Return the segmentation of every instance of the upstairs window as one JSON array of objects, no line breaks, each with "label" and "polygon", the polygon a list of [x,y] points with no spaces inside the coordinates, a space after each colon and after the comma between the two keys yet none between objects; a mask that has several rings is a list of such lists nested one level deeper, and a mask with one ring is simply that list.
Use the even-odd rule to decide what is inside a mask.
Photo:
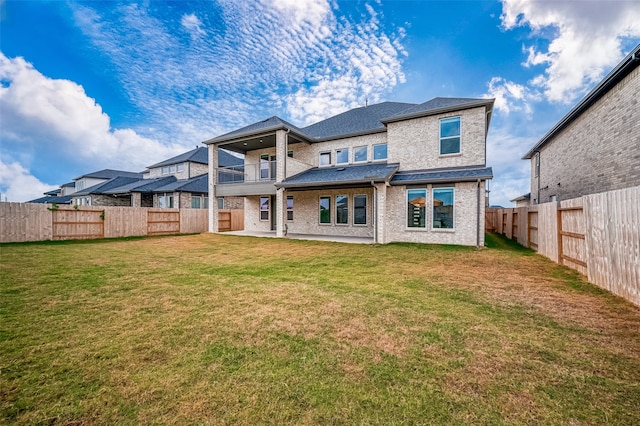
[{"label": "upstairs window", "polygon": [[181,163],[177,165],[177,171],[180,172],[184,171],[184,163]]},{"label": "upstairs window", "polygon": [[288,150],[287,153],[287,157],[292,158],[294,157],[294,151],[292,150]]},{"label": "upstairs window", "polygon": [[349,151],[346,147],[345,149],[340,149],[336,150],[336,164],[347,164],[349,161]]},{"label": "upstairs window", "polygon": [[319,166],[330,166],[331,164],[331,153],[329,152],[322,152],[321,154],[320,152],[319,162]]},{"label": "upstairs window", "polygon": [[375,144],[377,145],[373,145],[373,160],[376,161],[386,160],[387,158],[387,144]]},{"label": "upstairs window", "polygon": [[368,151],[367,146],[360,146],[354,148],[354,163],[365,162],[368,160]]},{"label": "upstairs window", "polygon": [[176,165],[171,165],[170,168],[170,173],[175,173],[176,171]]},{"label": "upstairs window", "polygon": [[164,166],[163,168],[162,166],[162,174],[164,175],[169,174],[169,168],[168,166]]},{"label": "upstairs window", "polygon": [[460,154],[461,128],[461,124],[460,117],[453,117],[453,118],[440,119],[440,155]]}]

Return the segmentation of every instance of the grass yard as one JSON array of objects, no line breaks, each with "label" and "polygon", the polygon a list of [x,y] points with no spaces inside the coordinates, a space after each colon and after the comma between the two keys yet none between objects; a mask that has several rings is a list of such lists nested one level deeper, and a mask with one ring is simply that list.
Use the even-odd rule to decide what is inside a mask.
[{"label": "grass yard", "polygon": [[497,236],[488,236],[489,249],[398,244],[380,246],[206,235],[117,240],[2,245],[0,249],[0,424],[434,424],[640,424],[640,309],[587,283],[581,276]]}]

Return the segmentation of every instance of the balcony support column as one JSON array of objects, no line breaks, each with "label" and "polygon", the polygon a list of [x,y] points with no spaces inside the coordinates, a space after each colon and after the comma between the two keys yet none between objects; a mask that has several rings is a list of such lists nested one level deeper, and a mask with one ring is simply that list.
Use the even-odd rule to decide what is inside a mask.
[{"label": "balcony support column", "polygon": [[[276,133],[276,183],[282,182],[286,176],[286,162],[287,156],[288,132],[284,130],[278,130]],[[276,219],[276,236],[281,238],[284,237],[284,232],[286,209],[284,193],[284,189],[280,188],[276,190],[276,205],[275,211],[277,216]]]},{"label": "balcony support column", "polygon": [[218,205],[216,197],[217,172],[218,158],[218,146],[214,144],[210,144],[208,147],[208,201],[208,211],[209,215],[208,220],[209,224],[208,228],[210,233],[218,233]]}]

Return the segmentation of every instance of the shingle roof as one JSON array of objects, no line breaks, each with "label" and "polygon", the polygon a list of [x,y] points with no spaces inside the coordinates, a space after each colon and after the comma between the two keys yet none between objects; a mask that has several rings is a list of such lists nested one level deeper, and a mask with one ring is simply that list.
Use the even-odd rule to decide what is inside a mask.
[{"label": "shingle roof", "polygon": [[354,134],[367,133],[375,131],[384,131],[385,127],[381,120],[416,106],[417,104],[393,102],[385,102],[377,104],[353,109],[308,126],[301,130],[313,138],[324,139]]},{"label": "shingle roof", "polygon": [[117,177],[123,177],[142,178],[142,173],[131,172],[118,170],[108,169],[104,169],[102,170],[82,175],[73,180],[78,180],[82,178],[111,179]]},{"label": "shingle roof", "polygon": [[83,190],[71,194],[72,197],[88,195],[95,194],[107,194],[110,190],[129,184],[136,182],[140,180],[140,178],[119,176],[104,182],[100,183],[92,186]]},{"label": "shingle roof", "polygon": [[75,187],[75,182],[71,181],[73,182],[64,183],[66,184],[61,185],[61,188],[68,187]]},{"label": "shingle roof", "polygon": [[57,189],[52,190],[44,193],[42,194],[49,196],[57,196],[60,194],[61,190],[61,188],[57,188]]},{"label": "shingle roof", "polygon": [[[195,149],[155,164],[148,167],[149,169],[181,163],[186,161],[204,164],[208,164],[208,152],[206,147],[199,147]],[[218,159],[219,167],[229,167],[243,164],[243,159],[237,157],[223,150],[218,150]]]},{"label": "shingle roof", "polygon": [[152,192],[181,192],[204,193],[208,193],[208,174],[204,174],[199,176],[194,177],[187,180],[180,180],[155,188]]},{"label": "shingle roof", "polygon": [[437,114],[445,112],[471,108],[479,106],[488,106],[494,103],[493,99],[458,98],[447,98],[437,97],[426,102],[412,107],[391,116],[384,117],[381,122],[386,123],[398,121],[424,116]]},{"label": "shingle roof", "polygon": [[383,182],[389,179],[398,169],[398,164],[394,163],[390,164],[386,163],[372,163],[374,164],[329,167],[313,168],[299,174],[293,176],[276,185],[277,187],[290,188],[305,188],[337,185],[368,184],[373,181],[376,182]]},{"label": "shingle roof", "polygon": [[165,177],[149,179],[143,179],[111,189],[104,192],[107,194],[125,194],[133,192],[150,192],[159,187],[175,181],[177,180],[174,175]]},{"label": "shingle roof", "polygon": [[52,203],[61,204],[70,204],[72,200],[72,196],[71,195],[67,195],[65,196],[49,196],[43,197],[29,201],[27,202],[29,203],[52,204]]},{"label": "shingle roof", "polygon": [[214,143],[218,141],[229,140],[255,134],[258,133],[272,131],[279,129],[289,129],[302,136],[305,136],[303,132],[296,126],[276,116],[273,116],[269,118],[249,125],[214,138],[207,141],[204,143]]},{"label": "shingle roof", "polygon": [[472,166],[474,167],[467,167],[440,169],[436,169],[413,171],[405,171],[396,173],[391,180],[391,185],[421,184],[434,183],[443,182],[441,183],[474,181],[478,179],[484,180],[493,178],[492,167]]},{"label": "shingle roof", "polygon": [[240,129],[213,138],[204,142],[206,144],[211,144],[249,138],[283,129],[289,130],[300,140],[308,142],[319,142],[358,135],[384,131],[387,123],[446,112],[483,106],[492,107],[495,99],[453,98],[435,98],[422,104],[418,104],[391,102],[385,102],[365,107],[356,108],[326,119],[301,129],[276,116],[244,127]]}]

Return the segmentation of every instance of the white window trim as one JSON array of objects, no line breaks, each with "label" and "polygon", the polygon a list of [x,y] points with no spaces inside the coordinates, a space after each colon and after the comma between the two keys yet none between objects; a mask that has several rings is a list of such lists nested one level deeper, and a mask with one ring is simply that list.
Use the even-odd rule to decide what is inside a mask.
[{"label": "white window trim", "polygon": [[[332,201],[332,196],[328,195],[320,195],[318,199],[318,224],[322,226],[329,226],[333,225],[333,221],[332,206],[331,207]],[[320,203],[323,198],[327,198],[329,201],[329,208],[328,208],[330,215],[330,221],[325,223],[321,222],[321,211],[320,207],[321,207]]]},{"label": "white window trim", "polygon": [[[330,167],[332,164],[331,151],[322,151],[324,152],[320,152],[319,155],[318,159],[319,161],[318,166],[321,167]],[[327,164],[323,165],[321,159],[324,153],[329,155],[329,164]]]},{"label": "white window trim", "polygon": [[[267,222],[270,221],[271,217],[271,197],[269,196],[259,196],[259,221],[263,222]],[[268,202],[267,217],[267,219],[263,219],[262,216],[262,204],[261,199],[263,198],[267,198]]]},{"label": "white window trim", "polygon": [[[367,194],[354,194],[353,197],[353,202],[352,213],[353,217],[352,222],[353,222],[353,226],[358,227],[365,227],[369,225],[369,214],[368,210],[369,208],[369,198]],[[356,207],[355,202],[355,198],[361,196],[365,197],[365,223],[361,223],[357,224],[355,222],[355,209]]]},{"label": "white window trim", "polygon": [[[451,187],[438,187],[432,188],[431,193],[431,203],[430,201],[431,208],[431,216],[430,227],[432,231],[437,232],[456,232],[456,206],[455,208],[456,195],[455,186]],[[453,228],[437,228],[433,227],[433,210],[434,192],[441,189],[451,189],[453,192],[452,202],[453,210],[452,212],[453,216]]]},{"label": "white window trim", "polygon": [[[373,144],[372,147],[372,161],[375,162],[386,162],[388,159],[388,143],[381,143],[377,144]],[[375,159],[375,148],[376,146],[380,146],[382,145],[387,145],[387,156],[383,159]]]},{"label": "white window trim", "polygon": [[[453,116],[447,117],[440,118],[438,123],[439,125],[439,137],[438,141],[439,157],[449,157],[458,156],[462,155],[463,150],[462,149],[462,132],[462,121],[463,121],[461,116]],[[459,151],[454,153],[444,154],[442,152],[442,143],[443,137],[441,136],[442,124],[442,120],[448,120],[458,118],[460,123],[460,133],[458,137],[460,141],[459,144]],[[443,139],[451,139],[457,136],[450,136]]]},{"label": "white window trim", "polygon": [[[295,202],[294,196],[291,195],[287,195],[285,200],[286,204],[286,221],[289,222],[293,222],[295,218],[294,212]],[[292,208],[289,208],[288,203],[288,201],[290,198],[293,202],[293,204]],[[289,210],[290,212],[291,210],[293,219],[289,219]]]},{"label": "white window trim", "polygon": [[[336,165],[340,165],[349,164],[349,148],[340,148],[335,150],[336,154],[335,152],[336,161]],[[346,151],[347,153],[347,157],[346,162],[338,162],[338,152],[341,151]]]},{"label": "white window trim", "polygon": [[425,227],[408,227],[408,192],[411,190],[425,190],[425,201],[428,206],[429,202],[428,196],[430,191],[428,187],[424,186],[426,187],[405,188],[404,201],[404,221],[405,231],[414,232],[428,232],[430,227],[428,225],[428,220],[430,216],[428,210],[425,205]]},{"label": "white window trim", "polygon": [[[368,145],[363,145],[359,146],[353,147],[352,152],[353,150],[353,163],[355,164],[366,163],[368,160],[368,154],[369,150],[368,149]],[[359,148],[365,148],[366,152],[366,156],[365,160],[356,161],[356,155],[355,151]]]}]

